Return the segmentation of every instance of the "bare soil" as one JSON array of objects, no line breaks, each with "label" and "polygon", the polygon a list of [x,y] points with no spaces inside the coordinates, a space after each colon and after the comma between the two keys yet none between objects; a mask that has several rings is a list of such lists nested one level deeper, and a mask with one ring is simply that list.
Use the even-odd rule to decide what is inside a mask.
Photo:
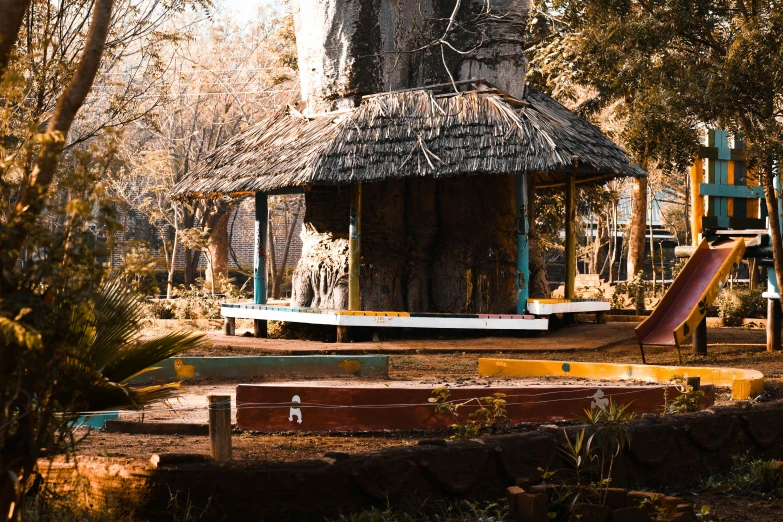
[{"label": "bare soil", "polygon": [[[488,357],[629,363],[641,363],[639,352],[633,332],[635,323],[610,323],[606,325],[581,325],[552,332],[546,337],[502,337],[459,339],[453,338],[417,340],[406,339],[381,342],[340,345],[308,341],[259,339],[210,335],[211,345],[196,351],[191,355],[230,355],[303,353],[390,353],[390,380],[402,380],[430,384],[445,383],[473,385],[485,382],[477,378],[477,358]],[[269,435],[238,433],[233,438],[235,458],[246,460],[285,461],[320,458],[328,451],[359,453],[391,447],[416,444],[420,439],[446,435],[444,433],[396,432],[380,434],[336,434],[284,433]],[[746,328],[709,328],[709,354],[705,356],[691,354],[689,346],[683,347],[684,365],[709,365],[758,369],[765,375],[765,391],[760,400],[783,400],[783,354],[765,352],[765,330]],[[79,442],[77,452],[84,455],[109,455],[147,459],[154,453],[209,453],[208,439],[204,437],[112,434],[96,430]],[[717,494],[687,496],[698,506],[706,503],[724,521],[783,521],[783,500]],[[185,387],[182,400],[172,403],[178,413],[156,412],[154,419],[172,421],[172,417],[191,418],[188,409],[207,402],[205,396],[212,393],[232,394],[236,382],[203,381]],[[647,347],[647,362],[657,364],[678,364],[675,348],[657,348]],[[719,405],[730,402],[728,390],[717,395]],[[528,382],[553,383],[545,378]],[[570,379],[571,383],[583,384],[587,381]],[[521,429],[537,429],[530,426]]]}]

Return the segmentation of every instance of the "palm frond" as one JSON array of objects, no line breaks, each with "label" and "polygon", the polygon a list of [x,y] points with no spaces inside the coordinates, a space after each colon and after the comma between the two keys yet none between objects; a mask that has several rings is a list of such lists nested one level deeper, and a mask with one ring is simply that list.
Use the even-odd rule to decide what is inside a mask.
[{"label": "palm frond", "polygon": [[132,344],[123,346],[116,350],[104,368],[102,374],[113,382],[124,383],[143,370],[158,363],[162,360],[187,350],[200,346],[203,342],[204,334],[177,331],[155,338],[142,341]]}]

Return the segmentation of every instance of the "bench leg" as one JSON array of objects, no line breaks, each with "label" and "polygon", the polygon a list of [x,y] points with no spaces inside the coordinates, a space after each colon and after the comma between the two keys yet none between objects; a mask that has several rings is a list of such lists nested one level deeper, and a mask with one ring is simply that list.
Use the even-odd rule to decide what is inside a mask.
[{"label": "bench leg", "polygon": [[254,337],[259,338],[267,338],[267,321],[263,320],[255,319],[254,322]]},{"label": "bench leg", "polygon": [[224,335],[231,336],[235,336],[235,326],[236,322],[234,317],[224,317]]},{"label": "bench leg", "polygon": [[349,327],[345,326],[337,326],[337,334],[336,343],[345,343],[350,342],[350,336]]}]

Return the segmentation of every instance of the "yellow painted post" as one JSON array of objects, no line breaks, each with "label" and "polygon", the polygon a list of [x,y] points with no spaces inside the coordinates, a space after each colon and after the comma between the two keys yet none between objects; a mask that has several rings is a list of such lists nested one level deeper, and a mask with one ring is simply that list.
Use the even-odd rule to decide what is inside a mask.
[{"label": "yellow painted post", "polygon": [[566,174],[565,191],[565,204],[566,208],[565,213],[565,270],[564,297],[567,299],[575,299],[575,293],[576,262],[575,209],[575,199],[576,195],[575,174]]},{"label": "yellow painted post", "polygon": [[691,216],[691,230],[692,246],[698,246],[702,229],[702,218],[704,215],[704,200],[700,193],[700,184],[703,179],[703,168],[702,159],[697,156],[690,171],[691,191],[691,205],[692,209]]}]

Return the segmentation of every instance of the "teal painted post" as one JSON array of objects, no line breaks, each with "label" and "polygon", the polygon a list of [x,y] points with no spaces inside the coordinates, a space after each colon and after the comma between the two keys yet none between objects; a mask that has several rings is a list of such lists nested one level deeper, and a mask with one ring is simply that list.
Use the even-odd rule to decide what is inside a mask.
[{"label": "teal painted post", "polygon": [[260,192],[256,192],[255,197],[255,218],[254,241],[254,300],[255,304],[266,304],[266,250],[268,219],[268,206],[266,193]]},{"label": "teal painted post", "polygon": [[528,198],[528,185],[527,174],[516,174],[516,206],[517,218],[516,222],[517,244],[516,308],[518,314],[524,314],[527,310],[527,302],[529,295],[529,271],[528,228],[527,210]]},{"label": "teal painted post", "polygon": [[[266,260],[266,250],[268,223],[268,203],[266,193],[260,192],[256,192],[255,197],[255,217],[254,240],[254,300],[255,304],[266,304],[266,277],[267,273]],[[256,319],[254,322],[254,337],[267,337],[267,321]]]}]

